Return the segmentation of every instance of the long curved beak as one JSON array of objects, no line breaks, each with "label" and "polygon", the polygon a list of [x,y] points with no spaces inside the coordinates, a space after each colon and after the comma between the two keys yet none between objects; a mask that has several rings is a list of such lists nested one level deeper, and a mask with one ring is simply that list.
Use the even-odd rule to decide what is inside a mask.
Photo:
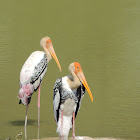
[{"label": "long curved beak", "polygon": [[87,82],[83,72],[82,70],[78,72],[77,75],[82,83],[85,87],[90,97],[92,102],[93,102],[93,97],[90,89]]},{"label": "long curved beak", "polygon": [[61,72],[61,67],[57,57],[54,50],[53,46],[52,45],[48,47],[48,49],[52,56],[56,62]]}]

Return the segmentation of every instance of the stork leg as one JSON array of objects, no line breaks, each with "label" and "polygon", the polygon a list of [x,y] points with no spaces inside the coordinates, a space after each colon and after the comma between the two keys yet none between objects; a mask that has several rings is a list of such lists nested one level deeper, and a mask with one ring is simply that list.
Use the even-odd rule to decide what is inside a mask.
[{"label": "stork leg", "polygon": [[26,106],[26,111],[25,124],[25,140],[27,139],[27,133],[26,129],[27,123],[27,116],[29,104]]},{"label": "stork leg", "polygon": [[38,106],[37,104],[38,108],[38,137],[37,137],[39,140],[39,132],[40,120],[40,87],[39,85],[38,98]]},{"label": "stork leg", "polygon": [[75,113],[73,111],[73,140],[75,140]]},{"label": "stork leg", "polygon": [[61,111],[61,140],[63,140],[63,111]]}]

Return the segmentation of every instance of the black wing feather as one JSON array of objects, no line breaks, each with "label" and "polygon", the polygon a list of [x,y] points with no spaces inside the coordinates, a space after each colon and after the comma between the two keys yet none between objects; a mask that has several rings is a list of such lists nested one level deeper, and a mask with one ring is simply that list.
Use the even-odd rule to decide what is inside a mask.
[{"label": "black wing feather", "polygon": [[82,99],[85,93],[85,88],[83,84],[82,84],[78,87],[77,91],[77,95],[78,101],[75,113],[75,119],[80,108]]},{"label": "black wing feather", "polygon": [[[44,56],[34,69],[34,74],[31,78],[31,82],[29,83],[33,83],[32,84],[36,82],[37,79],[38,81],[38,79],[42,73],[43,73],[46,68],[48,64],[47,63],[47,57],[44,53]],[[38,88],[34,90],[36,90],[39,88],[37,87]],[[42,80],[41,78],[40,80]]]},{"label": "black wing feather", "polygon": [[54,91],[53,100],[53,104],[54,116],[57,123],[59,119],[59,112],[61,101],[61,95],[60,97],[61,91],[62,79],[60,78],[58,78],[55,83],[53,90]]}]

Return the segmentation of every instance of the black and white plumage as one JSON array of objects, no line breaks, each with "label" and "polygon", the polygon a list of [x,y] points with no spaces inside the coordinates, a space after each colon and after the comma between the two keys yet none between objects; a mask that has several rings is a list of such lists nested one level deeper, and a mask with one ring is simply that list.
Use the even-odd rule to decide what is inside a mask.
[{"label": "black and white plumage", "polygon": [[61,140],[67,140],[70,129],[73,127],[73,139],[75,139],[75,119],[79,110],[81,106],[82,99],[85,93],[85,89],[87,90],[89,94],[92,101],[93,101],[93,98],[91,92],[87,83],[80,65],[77,61],[69,65],[69,70],[72,76],[67,76],[60,78],[57,79],[54,86],[53,91],[54,91],[53,102],[53,107],[55,120],[57,124],[57,133],[58,131],[60,138],[61,136]]},{"label": "black and white plumage", "polygon": [[75,115],[75,119],[76,117],[78,112],[81,106],[81,102],[83,97],[84,97],[85,92],[85,88],[83,84],[81,82],[81,84],[77,89],[73,90],[70,91],[72,92],[66,92],[65,89],[61,88],[63,87],[62,84],[62,79],[64,78],[58,78],[55,83],[53,90],[54,91],[53,98],[53,104],[54,116],[57,123],[59,119],[60,109],[61,103],[62,105],[65,101],[66,100],[69,98],[73,99],[75,102],[76,106]]},{"label": "black and white plumage", "polygon": [[62,124],[61,117],[62,111],[64,112],[63,115],[63,135],[61,139],[67,140],[67,137],[69,132],[72,127],[73,121],[73,112],[75,116],[74,119],[75,119],[80,108],[82,99],[84,95],[85,91],[85,88],[81,82],[80,86],[77,88],[72,90],[69,88],[68,90],[68,87],[65,82],[68,77],[70,77],[71,76],[66,77],[60,78],[56,80],[55,84],[53,89],[54,91],[53,103],[54,115],[57,125],[57,131],[61,136],[61,122]]}]

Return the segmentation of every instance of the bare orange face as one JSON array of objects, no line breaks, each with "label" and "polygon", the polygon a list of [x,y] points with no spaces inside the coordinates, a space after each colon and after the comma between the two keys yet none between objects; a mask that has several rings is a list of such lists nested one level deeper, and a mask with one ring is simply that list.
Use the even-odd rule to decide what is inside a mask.
[{"label": "bare orange face", "polygon": [[79,71],[80,73],[81,67],[81,65],[77,62],[74,63],[75,70],[76,76]]},{"label": "bare orange face", "polygon": [[93,102],[93,97],[90,89],[87,82],[83,72],[81,66],[78,62],[74,62],[75,73],[85,87],[90,97],[92,102]]},{"label": "bare orange face", "polygon": [[52,45],[52,43],[51,39],[47,39],[46,44],[47,49],[50,45]]}]

